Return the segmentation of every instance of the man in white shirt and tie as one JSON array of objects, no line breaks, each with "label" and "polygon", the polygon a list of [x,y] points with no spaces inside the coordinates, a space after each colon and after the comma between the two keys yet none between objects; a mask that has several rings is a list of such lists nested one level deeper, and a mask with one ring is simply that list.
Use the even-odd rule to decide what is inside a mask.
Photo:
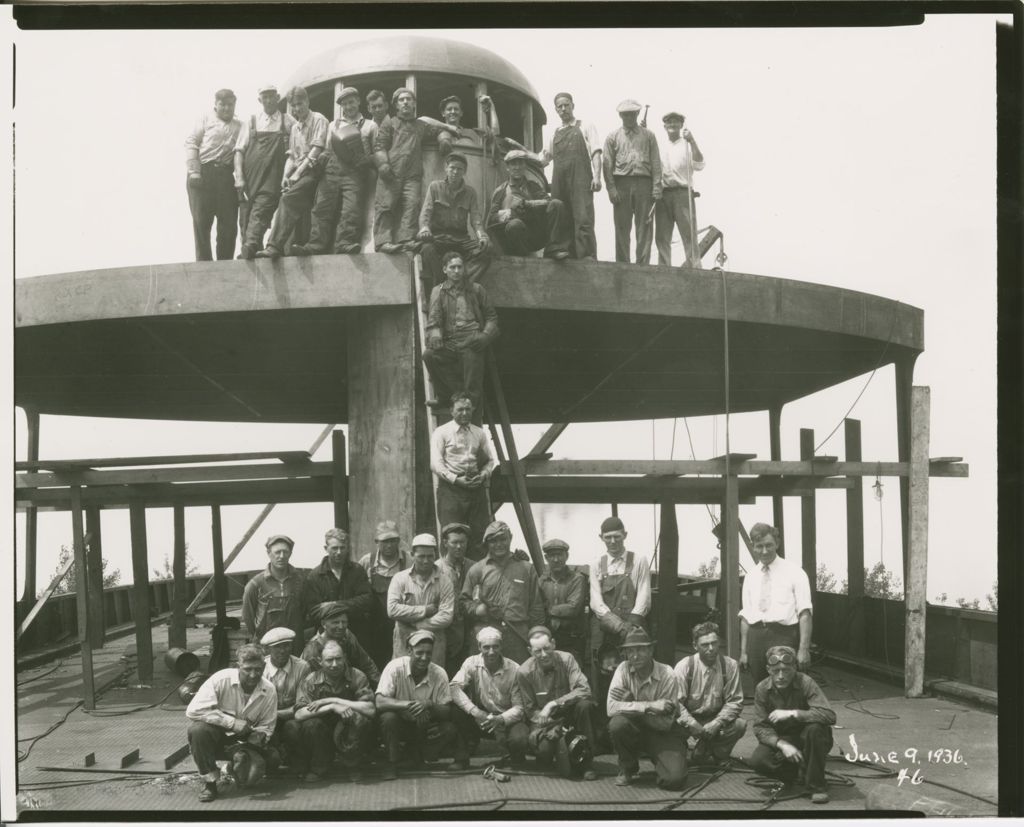
[{"label": "man in white shirt and tie", "polygon": [[809,666],[812,629],[812,605],[808,576],[801,568],[778,556],[780,537],[779,529],[759,522],[750,529],[750,541],[758,567],[745,577],[742,593],[742,609],[740,613],[740,667],[751,671],[755,686],[768,676],[765,653],[772,646],[790,646],[797,651],[798,665],[802,668]]}]

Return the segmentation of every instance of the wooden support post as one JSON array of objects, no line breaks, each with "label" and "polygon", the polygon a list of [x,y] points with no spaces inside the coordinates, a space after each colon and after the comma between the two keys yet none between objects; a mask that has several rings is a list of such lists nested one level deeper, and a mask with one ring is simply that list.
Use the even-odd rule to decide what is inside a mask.
[{"label": "wooden support post", "polygon": [[91,505],[86,508],[86,548],[87,572],[90,592],[95,597],[89,603],[91,644],[93,648],[102,648],[105,640],[105,610],[103,592],[104,587],[100,509],[97,505]]},{"label": "wooden support post", "polygon": [[[25,528],[25,573],[22,600],[26,604],[34,601],[37,583],[37,556],[38,512],[36,506],[30,506],[26,508]],[[40,417],[38,410],[31,408],[25,408],[27,431],[27,458],[31,462],[39,459],[39,439]]]},{"label": "wooden support post", "polygon": [[523,144],[531,151],[536,151],[534,136],[534,120],[532,102],[528,97],[522,104],[523,134]]},{"label": "wooden support post", "polygon": [[930,412],[930,387],[914,386],[911,397],[911,441],[909,491],[909,544],[906,596],[905,649],[905,695],[909,698],[922,697],[924,693],[928,535]]},{"label": "wooden support post", "polygon": [[489,119],[480,100],[481,96],[488,95],[488,86],[486,81],[477,81],[474,85],[474,95],[476,106],[476,111],[477,127],[481,129],[486,129],[489,125]]},{"label": "wooden support post", "polygon": [[151,684],[153,677],[153,655],[151,610],[149,588],[148,550],[146,530],[146,510],[143,501],[136,500],[130,504],[130,529],[133,575],[134,615],[136,638],[138,679],[140,684]]},{"label": "wooden support post", "polygon": [[739,500],[739,482],[735,475],[730,474],[725,477],[725,493],[722,511],[722,522],[724,526],[724,533],[721,545],[722,561],[718,601],[719,621],[725,646],[725,654],[738,659],[740,650],[739,615],[741,597],[739,585],[739,538],[738,534],[739,518],[738,510]]},{"label": "wooden support post", "polygon": [[135,748],[135,749],[121,757],[119,763],[120,768],[123,769],[139,761],[140,759],[140,748]]},{"label": "wooden support post", "polygon": [[[802,548],[802,566],[808,577],[812,598],[816,592],[816,570],[817,566],[816,551],[816,496],[813,492],[803,496],[801,502]],[[812,460],[814,456],[814,429],[800,429],[800,460]]]},{"label": "wooden support post", "polygon": [[225,576],[225,566],[223,552],[223,539],[220,506],[214,504],[211,508],[211,524],[213,559],[213,587],[216,610],[216,621],[218,626],[225,624],[227,617],[226,607],[227,595],[227,584]]},{"label": "wooden support post", "polygon": [[186,591],[186,561],[185,516],[184,505],[176,504],[173,508],[173,557],[172,572],[173,576],[172,597],[172,612],[168,629],[168,648],[187,648],[186,615],[187,598]]},{"label": "wooden support post", "polygon": [[[846,490],[847,554],[847,573],[849,612],[848,628],[849,632],[849,653],[854,656],[863,656],[866,648],[864,610],[864,525],[863,478],[854,478],[857,487]],[[845,461],[862,461],[860,420],[846,419],[844,423],[845,431]]]},{"label": "wooden support post", "polygon": [[337,103],[337,99],[345,85],[343,80],[338,79],[334,85],[334,91],[332,103],[333,102],[334,120],[338,120],[341,116],[341,104]]},{"label": "wooden support post", "polygon": [[334,526],[348,531],[349,526],[349,516],[348,503],[349,497],[347,467],[346,440],[344,432],[336,429],[332,434],[332,450],[333,476],[332,485],[334,512]]},{"label": "wooden support post", "polygon": [[89,591],[84,534],[83,517],[80,486],[73,485],[70,490],[72,505],[71,509],[73,537],[73,549],[76,573],[76,594],[78,635],[82,660],[83,690],[84,709],[92,711],[95,707],[95,689],[91,639],[89,631],[90,612],[88,607],[89,599]]},{"label": "wooden support post", "polygon": [[405,87],[412,91],[414,95],[418,94],[417,89],[417,77],[415,73],[410,73],[406,76],[405,83]]},{"label": "wooden support post", "polygon": [[[895,362],[895,385],[897,428],[897,453],[899,462],[909,462],[911,447],[911,396],[913,384],[913,373],[916,355],[906,358],[901,358]],[[900,477],[899,482],[901,509],[902,547],[902,569],[900,573],[906,588],[909,576],[908,570],[909,528],[910,523],[909,512],[909,477]]]},{"label": "wooden support post", "polygon": [[611,511],[611,515],[615,517],[619,517],[618,510],[618,503],[610,503]]},{"label": "wooden support post", "polygon": [[[781,446],[781,425],[782,405],[769,409],[770,460],[775,461],[781,461],[782,457]],[[773,495],[773,517],[774,527],[778,529],[780,536],[785,537],[784,520],[784,500],[782,495]],[[783,545],[779,550],[779,556],[785,556],[785,549]]]},{"label": "wooden support post", "polygon": [[676,510],[675,503],[669,500],[660,504],[659,565],[657,577],[658,593],[657,603],[654,608],[657,632],[655,659],[663,663],[674,665],[677,659],[675,650],[676,638],[676,616],[679,540]]}]

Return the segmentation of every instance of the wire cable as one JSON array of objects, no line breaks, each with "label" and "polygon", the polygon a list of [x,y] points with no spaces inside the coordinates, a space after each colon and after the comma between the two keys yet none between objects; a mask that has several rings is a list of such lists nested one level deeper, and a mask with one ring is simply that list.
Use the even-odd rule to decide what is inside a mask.
[{"label": "wire cable", "polygon": [[41,679],[54,673],[64,665],[65,661],[64,659],[60,659],[55,666],[45,672],[17,683],[15,687],[20,687]]},{"label": "wire cable", "polygon": [[83,701],[79,700],[67,710],[60,720],[55,723],[42,733],[38,735],[17,740],[19,744],[29,742],[29,746],[24,753],[18,752],[17,762],[21,762],[27,759],[36,743],[51,734],[64,724],[73,712],[78,708],[83,705]]}]

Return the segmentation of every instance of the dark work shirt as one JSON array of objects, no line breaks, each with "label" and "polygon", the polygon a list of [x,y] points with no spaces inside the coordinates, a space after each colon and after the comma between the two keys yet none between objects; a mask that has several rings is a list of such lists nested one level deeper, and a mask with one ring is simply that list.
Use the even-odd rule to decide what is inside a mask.
[{"label": "dark work shirt", "polygon": [[[797,672],[792,683],[785,691],[774,688],[770,677],[763,680],[756,686],[754,705],[755,712],[753,730],[758,741],[767,746],[775,747],[780,737],[800,731],[807,723],[835,724],[836,716],[823,692],[813,679],[805,674]],[[803,710],[802,720],[790,719],[774,725],[767,717],[773,710]]]},{"label": "dark work shirt", "polygon": [[523,201],[534,200],[548,200],[548,194],[540,183],[528,178],[524,178],[520,185],[515,185],[510,181],[504,182],[495,189],[491,196],[486,223],[488,228],[501,224],[497,215],[499,210],[513,209]]},{"label": "dark work shirt", "polygon": [[393,174],[400,179],[419,179],[423,177],[422,146],[425,138],[434,138],[441,130],[415,119],[405,120],[395,117],[386,117],[380,126],[374,144],[374,152],[386,152]]},{"label": "dark work shirt", "polygon": [[539,584],[545,603],[548,616],[557,619],[575,618],[582,615],[587,594],[587,582],[583,575],[571,570],[567,570],[561,579],[556,579],[548,570],[540,577]]},{"label": "dark work shirt", "polygon": [[490,301],[486,291],[480,284],[472,283],[467,285],[461,290],[447,281],[434,287],[431,293],[427,329],[428,335],[434,330],[440,332],[445,345],[456,347],[459,339],[457,332],[457,307],[460,291],[464,295],[468,310],[476,318],[482,334],[488,337],[488,341],[493,341],[498,335],[498,319],[496,310]]},{"label": "dark work shirt", "polygon": [[326,555],[319,565],[308,573],[306,580],[306,596],[305,603],[311,622],[317,626],[317,619],[314,615],[314,611],[321,602],[337,602],[348,612],[350,625],[357,630],[367,615],[372,597],[365,569],[350,560],[346,561],[342,568],[342,575],[340,580],[333,574]]},{"label": "dark work shirt", "polygon": [[503,620],[510,623],[542,624],[545,620],[543,600],[539,589],[537,574],[531,563],[515,559],[510,553],[503,564],[499,564],[489,555],[471,566],[465,578],[460,598],[467,615],[471,614],[477,603],[484,602],[490,611],[499,610],[500,618],[491,614],[491,622]]},{"label": "dark work shirt", "polygon": [[[379,679],[380,673],[378,668],[360,644],[356,637],[347,628],[339,641],[349,664],[366,674],[367,678],[375,685]],[[308,663],[311,670],[319,670],[321,666],[322,651],[328,640],[322,632],[312,638],[306,645],[302,654],[302,659]]]},{"label": "dark work shirt", "polygon": [[313,701],[328,698],[338,698],[350,701],[374,701],[374,695],[366,675],[358,669],[348,666],[338,686],[333,685],[324,671],[317,671],[310,674],[300,684],[296,700],[296,707],[304,707]]},{"label": "dark work shirt", "polygon": [[469,238],[468,222],[471,217],[475,228],[479,221],[479,213],[477,192],[465,182],[458,190],[453,190],[446,180],[438,180],[430,183],[423,201],[419,221],[420,229],[429,229],[434,235],[443,234]]}]

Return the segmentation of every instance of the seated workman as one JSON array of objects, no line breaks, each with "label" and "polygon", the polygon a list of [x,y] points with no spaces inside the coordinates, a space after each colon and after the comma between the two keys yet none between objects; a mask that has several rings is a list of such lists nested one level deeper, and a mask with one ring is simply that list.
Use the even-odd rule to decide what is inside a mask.
[{"label": "seated workman", "polygon": [[559,199],[551,198],[540,183],[526,176],[527,152],[513,149],[504,156],[509,179],[497,187],[492,194],[485,224],[492,239],[501,252],[507,255],[525,256],[542,248],[547,258],[562,260],[569,258],[570,230],[565,207]]},{"label": "seated workman", "polygon": [[639,768],[639,758],[645,754],[654,763],[659,788],[675,790],[681,789],[686,779],[686,733],[676,720],[678,715],[679,683],[672,668],[653,659],[653,643],[645,630],[635,627],[627,633],[621,647],[625,660],[619,664],[612,678],[607,701],[608,727],[611,740],[618,757],[619,773],[615,781],[618,786],[630,786]]},{"label": "seated workman", "polygon": [[521,767],[525,761],[528,728],[523,722],[524,710],[516,678],[518,664],[502,655],[502,632],[492,627],[484,627],[476,635],[479,653],[468,657],[450,681],[451,691],[454,706],[453,720],[461,734],[463,751],[456,758],[456,767],[465,768],[469,766],[469,754],[473,752],[482,737],[490,737],[496,741],[503,754],[495,764]]},{"label": "seated workman", "polygon": [[[245,644],[238,648],[237,667],[219,670],[204,682],[188,705],[185,715],[190,721],[187,734],[190,750],[204,785],[199,794],[200,802],[211,802],[217,798],[217,782],[220,776],[217,759],[238,756],[249,760],[251,765],[264,764],[263,750],[275,729],[277,714],[277,698],[274,685],[263,676],[265,666],[263,649],[257,644]],[[260,773],[245,773],[235,775],[240,786],[257,781]]]},{"label": "seated workman", "polygon": [[268,763],[271,768],[282,763],[295,767],[295,756],[300,750],[298,743],[298,725],[294,719],[294,709],[299,685],[311,670],[307,662],[291,654],[295,632],[285,627],[275,627],[264,634],[260,641],[266,653],[264,677],[274,685],[277,701],[277,719],[274,732],[268,744]]},{"label": "seated workman", "polygon": [[311,672],[321,668],[321,654],[326,643],[332,639],[341,644],[345,652],[347,662],[364,673],[373,686],[379,680],[380,672],[375,663],[348,627],[348,614],[342,606],[336,603],[321,604],[315,614],[318,619],[319,631],[306,645],[302,653],[302,659],[306,661]]},{"label": "seated workman", "polygon": [[329,640],[322,651],[321,669],[307,676],[299,687],[294,714],[300,728],[301,750],[296,750],[294,767],[307,783],[319,782],[329,770],[335,752],[353,782],[362,780],[363,767],[368,763],[373,748],[375,707],[373,691],[364,673],[349,665],[343,648],[338,641]]},{"label": "seated workman", "polygon": [[719,625],[705,621],[692,629],[692,640],[696,653],[677,662],[674,670],[679,682],[681,707],[678,722],[697,742],[692,756],[695,763],[723,763],[728,759],[734,746],[746,731],[746,721],[739,717],[743,707],[743,697],[737,661],[720,653]]},{"label": "seated workman", "polygon": [[758,772],[801,787],[809,793],[813,803],[827,803],[829,799],[825,774],[825,763],[833,742],[831,727],[836,723],[836,716],[823,692],[813,679],[797,670],[797,652],[789,646],[773,646],[767,652],[768,676],[757,685],[755,692],[753,730],[759,744],[746,762]]},{"label": "seated workman", "polygon": [[397,779],[397,764],[405,744],[405,753],[414,767],[437,758],[446,751],[454,750],[458,754],[462,753],[458,732],[451,720],[452,712],[451,695],[447,673],[432,661],[434,634],[426,630],[417,630],[408,639],[410,654],[393,660],[384,667],[376,693],[381,735],[386,752],[386,761],[382,777],[386,780]]},{"label": "seated workman", "polygon": [[[592,751],[595,745],[592,719],[593,703],[589,684],[572,653],[556,650],[556,641],[546,626],[534,626],[528,634],[531,655],[518,669],[517,680],[521,695],[525,716],[530,728],[528,743],[535,752],[540,765],[549,765],[556,758],[556,740],[562,734],[559,730],[571,729],[586,738]],[[597,777],[588,762],[583,768],[583,780],[593,780]]]}]

